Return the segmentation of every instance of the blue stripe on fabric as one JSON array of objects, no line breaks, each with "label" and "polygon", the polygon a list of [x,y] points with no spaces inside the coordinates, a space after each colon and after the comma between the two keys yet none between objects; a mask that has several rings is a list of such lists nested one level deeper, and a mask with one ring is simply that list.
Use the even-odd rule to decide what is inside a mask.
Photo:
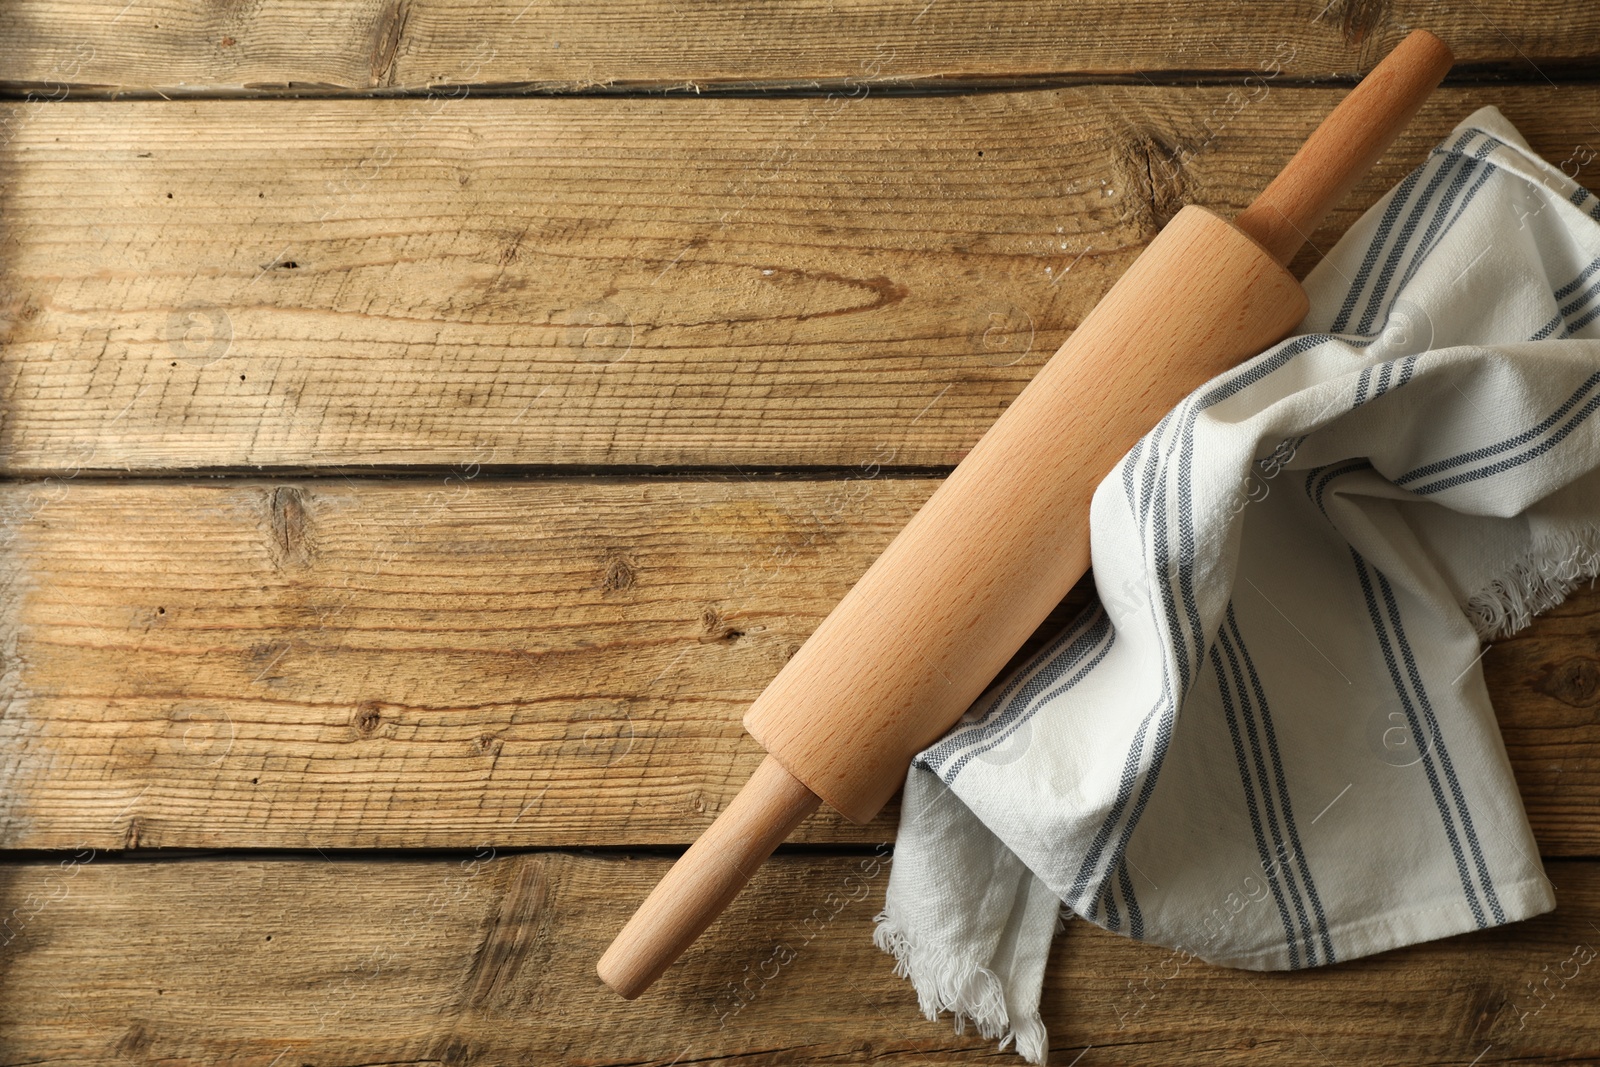
[{"label": "blue stripe on fabric", "polygon": [[[1358,379],[1350,409],[1353,411],[1383,396],[1392,389],[1402,387],[1411,380],[1419,354],[1408,356],[1365,367]],[[1374,370],[1379,372],[1375,385],[1370,381]],[[1399,373],[1397,377],[1393,374],[1398,367]]]},{"label": "blue stripe on fabric", "polygon": [[[1131,810],[1108,860],[1102,880],[1108,879],[1125,854],[1128,843],[1139,822],[1157,780],[1169,747],[1178,708],[1186,697],[1191,681],[1187,656],[1187,640],[1178,623],[1172,586],[1173,575],[1166,533],[1165,489],[1170,480],[1160,479],[1162,506],[1155,508],[1155,572],[1163,577],[1161,588],[1164,609],[1169,625],[1169,646],[1177,655],[1176,664],[1180,670],[1179,689],[1174,693],[1171,676],[1163,662],[1163,697],[1150,714],[1165,708],[1157,724],[1150,762]],[[1184,426],[1179,438],[1192,434],[1195,411],[1192,397],[1178,406],[1179,420]],[[1229,390],[1220,385],[1206,395],[1220,399],[1242,388],[1242,384]],[[1201,635],[1195,633],[1197,643],[1195,669],[1199,669]],[[1108,819],[1101,830],[1115,829],[1115,819]],[[1288,360],[1289,356],[1279,356],[1273,369]],[[1246,378],[1252,373],[1246,370],[1238,378]],[[1093,857],[1098,862],[1098,849]],[[1284,347],[1294,347],[1292,342]]]},{"label": "blue stripe on fabric", "polygon": [[[1172,586],[1173,576],[1165,520],[1165,490],[1170,480],[1160,479],[1162,506],[1155,509],[1155,564],[1152,570],[1164,578],[1161,584],[1163,606],[1169,625],[1169,647],[1176,655],[1180,674],[1178,691],[1173,689],[1171,675],[1163,661],[1163,698],[1150,713],[1162,712],[1156,728],[1151,757],[1132,808],[1109,858],[1102,880],[1111,876],[1112,869],[1121,861],[1159,777],[1170,744],[1177,713],[1190,688],[1186,639],[1178,622]],[[1283,343],[1276,353],[1263,357],[1205,393],[1197,407],[1192,396],[1179,406],[1180,438],[1191,436],[1198,410],[1214,405],[1287,364],[1293,357],[1322,343],[1325,338],[1305,337]],[[1201,668],[1203,636],[1196,632],[1195,672]],[[1108,819],[1101,830],[1115,829],[1115,819]],[[1192,588],[1185,595],[1192,602]],[[1194,616],[1188,604],[1185,613]]]},{"label": "blue stripe on fabric", "polygon": [[[1448,166],[1453,168],[1461,150],[1476,136],[1489,136],[1477,130],[1468,130],[1446,151],[1435,150],[1427,161],[1410,172],[1397,188],[1365,253],[1361,267],[1331,328],[1331,332],[1339,333],[1345,330],[1361,296],[1366,290],[1367,279],[1389,239],[1395,223],[1410,200],[1413,189],[1436,158],[1453,157],[1451,162],[1439,164],[1435,179],[1413,205],[1413,214],[1407,226],[1414,226],[1414,220],[1436,189],[1437,175]],[[1375,283],[1363,319],[1369,319],[1383,305],[1388,295],[1387,278]],[[1396,239],[1391,252],[1391,259],[1399,254],[1405,243],[1404,235]],[[1364,334],[1367,328],[1361,327],[1355,331]]]},{"label": "blue stripe on fabric", "polygon": [[[1447,151],[1461,158],[1461,163],[1451,178],[1450,185],[1446,188],[1443,202],[1444,210],[1437,213],[1429,222],[1422,235],[1420,245],[1422,258],[1433,247],[1439,236],[1450,228],[1445,223],[1445,217],[1470,178],[1477,174],[1483,165],[1482,160],[1493,147],[1491,142],[1483,142],[1469,158],[1465,153],[1469,137],[1462,137]],[[1414,271],[1417,261],[1413,261],[1412,265],[1401,276],[1399,288],[1403,289],[1406,282]]]},{"label": "blue stripe on fabric", "polygon": [[1299,837],[1272,715],[1259,675],[1246,646],[1230,600],[1227,611],[1227,624],[1246,670],[1255,696],[1275,773],[1275,779],[1287,833],[1298,864],[1308,900],[1318,923],[1325,964],[1337,961],[1320,897],[1309,868],[1309,862]]},{"label": "blue stripe on fabric", "polygon": [[[1177,562],[1177,576],[1180,596],[1189,626],[1190,638],[1193,643],[1194,672],[1197,676],[1201,669],[1205,638],[1194,589],[1194,575],[1197,547],[1192,500],[1192,472],[1195,435],[1194,430],[1198,412],[1193,412],[1187,420],[1182,437],[1178,475],[1178,526],[1179,540]],[[1185,644],[1184,664],[1187,665],[1189,645]],[[1186,684],[1182,693],[1188,692]]]},{"label": "blue stripe on fabric", "polygon": [[1129,877],[1126,855],[1118,867],[1118,877],[1129,916],[1129,935],[1136,940],[1143,940],[1143,922],[1130,876]]},{"label": "blue stripe on fabric", "polygon": [[1538,341],[1543,340],[1552,335],[1555,331],[1563,322],[1563,317],[1558,313],[1533,335],[1528,339],[1531,341]]},{"label": "blue stripe on fabric", "polygon": [[1596,306],[1579,319],[1568,324],[1563,334],[1564,337],[1570,337],[1600,316],[1600,306]]},{"label": "blue stripe on fabric", "polygon": [[1403,387],[1411,380],[1420,354],[1414,354],[1402,360],[1400,375],[1395,385],[1396,390]]},{"label": "blue stripe on fabric", "polygon": [[[1066,899],[1068,907],[1076,907],[1096,872],[1101,858],[1131,799],[1151,721],[1164,706],[1173,707],[1170,671],[1165,656],[1162,661],[1161,693],[1141,721],[1125,759],[1116,797],[1111,808],[1103,819],[1082,860]],[[1157,477],[1171,449],[1162,447],[1165,433],[1179,408],[1168,412],[1149,436],[1151,443],[1146,452],[1146,465],[1138,524],[1141,528],[1140,541],[1142,545],[1152,546],[1151,528],[1155,514],[1164,510],[1154,505],[1158,485],[1164,502],[1166,479]],[[1156,559],[1148,564],[1154,573],[1156,567],[1165,568],[1164,541],[1154,543]],[[1160,630],[1153,594],[1149,604],[1153,625]],[[1119,855],[1126,838],[1126,833],[1113,849],[1113,858]]]},{"label": "blue stripe on fabric", "polygon": [[1105,877],[1109,877],[1110,868],[1124,857],[1131,837],[1138,824],[1164,764],[1164,760],[1170,746],[1176,715],[1169,685],[1167,691],[1168,714],[1162,715],[1157,725],[1150,765],[1140,785],[1139,792],[1117,843],[1112,852]]},{"label": "blue stripe on fabric", "polygon": [[1553,293],[1554,298],[1559,301],[1565,298],[1575,291],[1600,269],[1600,257],[1590,263],[1584,270],[1569,283]]},{"label": "blue stripe on fabric", "polygon": [[1412,689],[1418,700],[1428,731],[1430,750],[1436,753],[1452,796],[1485,899],[1497,923],[1503,924],[1506,920],[1487,868],[1466,801],[1409,644],[1391,586],[1382,571],[1374,569],[1375,575]]},{"label": "blue stripe on fabric", "polygon": [[[1097,607],[1092,605],[1086,608],[1039,652],[1034,655],[1030,669],[1018,670],[1006,683],[992,701],[983,718],[958,730],[960,737],[954,732],[917,758],[931,770],[935,770],[963,747],[972,743],[971,732],[990,726],[1012,693],[1051,665],[1051,659],[1070,643],[1081,637],[1095,621]],[[989,736],[985,728],[983,737]]]},{"label": "blue stripe on fabric", "polygon": [[1359,299],[1366,286],[1366,282],[1394,225],[1422,174],[1423,167],[1418,167],[1410,172],[1401,182],[1386,208],[1365,254],[1361,266],[1331,327],[1331,332],[1338,333],[1344,331]]},{"label": "blue stripe on fabric", "polygon": [[1065,902],[1072,907],[1081,899],[1115,826],[1132,797],[1133,785],[1137,775],[1139,757],[1142,752],[1150,723],[1167,698],[1165,684],[1163,694],[1141,720],[1125,760],[1117,794],[1111,810],[1105,818],[1081,864]]},{"label": "blue stripe on fabric", "polygon": [[1210,656],[1231,738],[1242,788],[1259,858],[1275,901],[1285,933],[1285,943],[1289,956],[1291,969],[1299,969],[1300,965],[1295,930],[1277,875],[1280,867],[1268,851],[1255,793],[1255,787],[1241,737],[1238,720],[1228,687],[1218,647],[1214,644],[1210,650]]},{"label": "blue stripe on fabric", "polygon": [[1307,966],[1317,966],[1315,939],[1293,868],[1282,862],[1289,852],[1280,826],[1276,802],[1249,693],[1231,640],[1225,626],[1218,633],[1217,645],[1227,660],[1235,690],[1235,695],[1249,750],[1264,821],[1271,839],[1273,854],[1278,857],[1280,873],[1297,920],[1298,945],[1303,949]]},{"label": "blue stripe on fabric", "polygon": [[1322,514],[1327,518],[1327,514],[1323,499],[1325,491],[1333,481],[1347,474],[1372,468],[1370,462],[1364,458],[1345,461],[1339,464],[1330,464],[1315,468],[1308,472],[1305,485],[1308,498],[1312,500]]},{"label": "blue stripe on fabric", "polygon": [[1205,410],[1233,396],[1287,365],[1295,357],[1331,341],[1346,340],[1327,333],[1314,333],[1299,336],[1283,342],[1274,350],[1239,368],[1235,374],[1214,386],[1200,398],[1199,409]]},{"label": "blue stripe on fabric", "polygon": [[[1163,707],[1172,707],[1172,679],[1166,657],[1162,658],[1161,691],[1151,708],[1141,720],[1126,756],[1113,805],[1101,823],[1082,860],[1065,901],[1069,907],[1076,907],[1098,868],[1102,855],[1131,800],[1151,721]],[[1175,409],[1165,416],[1152,435],[1152,445],[1147,451],[1149,456],[1145,482],[1145,495],[1141,503],[1141,545],[1151,545],[1150,527],[1158,510],[1152,503],[1158,483],[1164,496],[1165,480],[1156,477],[1165,457],[1159,439],[1172,421]],[[1156,543],[1155,560],[1146,566],[1166,565],[1162,544]],[[1160,630],[1153,597],[1149,605],[1153,625]],[[1119,855],[1126,839],[1126,834],[1113,849],[1113,858]]]},{"label": "blue stripe on fabric", "polygon": [[[1078,664],[1104,635],[1110,621],[1097,603],[1085,609],[1040,652],[1035,654],[1030,669],[1017,671],[1006,683],[981,720],[954,731],[918,758],[923,765],[936,772],[962,749],[997,737],[1037,695]],[[1057,659],[1064,648],[1066,655]],[[950,780],[955,776],[940,774]]]},{"label": "blue stripe on fabric", "polygon": [[[1595,195],[1581,185],[1569,198],[1570,202],[1581,208],[1586,201],[1592,199]],[[1600,220],[1600,199],[1586,209],[1590,217]]]},{"label": "blue stripe on fabric", "polygon": [[1121,922],[1120,914],[1116,904],[1115,891],[1108,881],[1104,886],[1098,898],[1098,906],[1104,911],[1106,928],[1111,930],[1120,932]]},{"label": "blue stripe on fabric", "polygon": [[1570,316],[1585,304],[1592,300],[1596,294],[1600,292],[1600,280],[1591,285],[1570,302],[1559,307],[1563,316]]},{"label": "blue stripe on fabric", "polygon": [[1394,361],[1388,361],[1381,365],[1380,372],[1373,399],[1380,397],[1388,391],[1394,368]]},{"label": "blue stripe on fabric", "polygon": [[1402,705],[1413,739],[1417,740],[1422,764],[1453,854],[1465,896],[1478,928],[1488,926],[1469,871],[1448,803],[1441,787],[1438,774],[1427,745],[1420,743],[1424,736],[1414,705],[1400,673],[1396,657],[1382,618],[1364,560],[1352,545],[1349,550],[1354,562],[1369,614],[1393,685]]},{"label": "blue stripe on fabric", "polygon": [[1156,477],[1162,464],[1161,447],[1165,433],[1173,418],[1174,411],[1169,411],[1149,436],[1150,441],[1142,483],[1142,495],[1140,501],[1140,513],[1137,518],[1139,525],[1144,526],[1148,521],[1153,499],[1155,495]]},{"label": "blue stripe on fabric", "polygon": [[1440,186],[1464,165],[1462,157],[1454,155],[1438,167],[1407,215],[1385,259],[1366,307],[1354,331],[1361,334],[1369,334],[1373,323],[1384,302],[1381,292],[1385,297],[1392,279],[1419,223],[1427,211],[1441,212],[1449,209],[1438,205],[1436,199]]},{"label": "blue stripe on fabric", "polygon": [[[1400,276],[1396,291],[1403,291],[1417,270],[1432,252],[1438,242],[1449,230],[1493,169],[1481,161],[1493,146],[1485,142],[1473,157],[1462,156],[1462,163],[1456,170],[1444,194],[1440,209],[1434,213],[1420,239],[1417,250]],[[1468,180],[1476,174],[1478,178],[1461,203],[1461,207],[1446,224],[1445,219]]]},{"label": "blue stripe on fabric", "polygon": [[1125,492],[1131,514],[1137,515],[1137,506],[1135,498],[1134,473],[1138,465],[1145,439],[1141,437],[1134,445],[1121,464],[1121,474]]},{"label": "blue stripe on fabric", "polygon": [[1462,484],[1483,479],[1513,469],[1541,456],[1557,445],[1589,418],[1600,405],[1600,393],[1589,399],[1569,421],[1542,441],[1521,453],[1485,467],[1444,478],[1412,490],[1420,495],[1428,495]]},{"label": "blue stripe on fabric", "polygon": [[1168,539],[1166,497],[1167,479],[1161,479],[1159,486],[1161,490],[1161,501],[1153,510],[1153,536],[1158,558],[1156,573],[1160,578],[1161,606],[1166,618],[1171,648],[1176,658],[1178,685],[1175,697],[1177,704],[1181,705],[1183,696],[1189,689],[1190,679],[1186,639],[1182,631],[1176,598],[1172,586],[1173,577],[1168,556]]},{"label": "blue stripe on fabric", "polygon": [[[1437,243],[1456,223],[1482,187],[1497,169],[1494,165],[1485,163],[1486,156],[1497,147],[1502,147],[1506,143],[1481,131],[1476,131],[1482,140],[1456,179],[1461,182],[1475,172],[1478,176],[1454,212],[1432,240],[1425,239],[1422,247],[1402,276],[1398,288],[1403,290],[1416,270]],[[1447,195],[1452,201],[1459,188],[1454,180]],[[1458,142],[1457,152],[1465,152],[1465,142]]]},{"label": "blue stripe on fabric", "polygon": [[1366,366],[1358,377],[1350,410],[1354,410],[1365,403],[1370,385],[1372,366]]},{"label": "blue stripe on fabric", "polygon": [[1533,442],[1557,423],[1600,383],[1600,371],[1588,378],[1554,411],[1536,426],[1496,443],[1416,468],[1394,479],[1395,485],[1402,485],[1470,463],[1489,458]]},{"label": "blue stripe on fabric", "polygon": [[[1081,640],[1085,647],[1094,647],[1093,642],[1100,641],[1092,659],[1055,688],[1034,699],[1022,693],[1007,712],[1015,721],[997,724],[1000,734],[961,754],[944,777],[949,785],[971,760],[1003,744],[1022,724],[1030,719],[1039,707],[1060,696],[1077,685],[1103,660],[1115,642],[1115,632],[1108,617],[1101,611],[1099,623]],[[1069,662],[1059,669],[1065,671],[1071,667]],[[1074,656],[1068,654],[1067,660],[1075,662]],[[1052,675],[1052,679],[1059,676],[1059,672]]]},{"label": "blue stripe on fabric", "polygon": [[[1097,882],[1101,887],[1121,857],[1150,792],[1151,776],[1160,770],[1171,733],[1171,720],[1178,702],[1174,695],[1170,671],[1165,656],[1162,663],[1162,686],[1160,696],[1141,722],[1126,758],[1118,792],[1111,810],[1103,820],[1081,864],[1067,899],[1068,906],[1074,906],[1099,868],[1100,860],[1131,799],[1134,806],[1122,833],[1111,850],[1105,873]],[[1176,624],[1165,538],[1165,490],[1169,480],[1157,477],[1159,467],[1165,467],[1172,450],[1169,443],[1166,448],[1151,447],[1152,459],[1148,474],[1150,490],[1144,502],[1141,543],[1153,546],[1155,559],[1151,562],[1151,571],[1162,576],[1161,586],[1165,611],[1171,628]],[[1154,753],[1138,796],[1133,796],[1133,785],[1138,780],[1139,759],[1143,752],[1151,720],[1164,708],[1168,710],[1156,732]],[[1160,435],[1185,405],[1181,404],[1163,419],[1156,431]],[[1161,629],[1152,595],[1151,606],[1152,622]],[[1159,495],[1159,507],[1150,499]],[[1151,537],[1153,526],[1158,536]]]},{"label": "blue stripe on fabric", "polygon": [[1325,464],[1308,468],[1305,472],[1303,482],[1303,487],[1308,499],[1313,499],[1313,483],[1320,473],[1330,468],[1333,464]]},{"label": "blue stripe on fabric", "polygon": [[[1126,759],[1122,781],[1116,801],[1097,832],[1066,900],[1074,908],[1096,870],[1101,856],[1124,811],[1132,782],[1137,779],[1137,766],[1151,718],[1162,712],[1155,734],[1150,764],[1101,880],[1110,876],[1112,866],[1122,857],[1158,779],[1171,738],[1177,710],[1188,690],[1188,678],[1182,679],[1182,690],[1176,693],[1164,659],[1162,695],[1144,718]],[[1299,355],[1334,339],[1326,334],[1312,334],[1290,339],[1211,388],[1199,399],[1202,410],[1222,401],[1280,369]],[[1151,571],[1166,578],[1161,584],[1163,606],[1171,637],[1168,645],[1181,654],[1187,651],[1179,642],[1185,640],[1178,625],[1172,589],[1172,576],[1165,532],[1164,507],[1152,507],[1156,537],[1144,533],[1143,542],[1154,546],[1156,558]],[[1167,479],[1159,479],[1160,496],[1164,504]],[[1192,398],[1174,410],[1192,408]]]}]

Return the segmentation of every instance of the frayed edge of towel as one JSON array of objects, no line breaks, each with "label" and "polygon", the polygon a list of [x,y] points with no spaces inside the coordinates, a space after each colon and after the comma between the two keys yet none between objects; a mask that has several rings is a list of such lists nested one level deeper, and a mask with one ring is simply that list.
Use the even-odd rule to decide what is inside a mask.
[{"label": "frayed edge of towel", "polygon": [[1526,627],[1534,617],[1562,603],[1573,589],[1600,574],[1600,527],[1587,525],[1576,530],[1564,531],[1518,559],[1507,570],[1469,598],[1466,611],[1480,639],[1489,640],[1508,636]]},{"label": "frayed edge of towel", "polygon": [[874,941],[878,948],[894,958],[896,975],[911,980],[926,1019],[936,1020],[942,1011],[952,1012],[955,1032],[963,1035],[969,1021],[983,1038],[998,1039],[998,1051],[1003,1051],[1014,1042],[1017,1053],[1031,1064],[1043,1064],[1048,1054],[1047,1032],[1038,1011],[1016,1021],[1009,1020],[1000,978],[989,968],[975,962],[958,960],[942,948],[921,944],[886,909],[875,917]]}]

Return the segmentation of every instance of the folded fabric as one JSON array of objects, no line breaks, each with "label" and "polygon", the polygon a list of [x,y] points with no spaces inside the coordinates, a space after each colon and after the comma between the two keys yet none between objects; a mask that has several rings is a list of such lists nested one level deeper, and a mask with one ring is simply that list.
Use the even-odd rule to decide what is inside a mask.
[{"label": "folded fabric", "polygon": [[1091,541],[1096,601],[1042,650],[991,686],[954,729],[919,755],[908,773],[894,862],[874,939],[912,981],[929,1019],[944,1009],[1040,1064],[1048,1047],[1038,1009],[1048,948],[1067,911],[1108,929],[1225,965],[1258,969],[1308,968],[1536,915],[1554,906],[1481,673],[1482,642],[1513,632],[1596,573],[1600,547],[1600,279],[1600,201],[1537,155],[1494,107],[1471,116],[1351,228],[1304,282],[1312,305],[1297,335],[1198,388],[1130,451],[1092,498]]}]

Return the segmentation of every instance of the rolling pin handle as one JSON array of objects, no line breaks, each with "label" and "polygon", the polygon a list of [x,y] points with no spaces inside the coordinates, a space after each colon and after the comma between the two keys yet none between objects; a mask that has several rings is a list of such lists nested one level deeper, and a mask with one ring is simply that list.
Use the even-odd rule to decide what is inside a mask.
[{"label": "rolling pin handle", "polygon": [[1451,50],[1433,33],[1420,29],[1412,31],[1334,108],[1282,170],[1242,213],[1236,216],[1233,223],[1260,243],[1278,262],[1286,267],[1331,209],[1363,178],[1447,73],[1453,61]]},{"label": "rolling pin handle", "polygon": [[596,970],[604,983],[627,1000],[636,998],[654,982],[716,918],[775,849],[820,803],[820,798],[787,771],[775,757],[769,754],[730,804],[665,875],[600,959]]}]

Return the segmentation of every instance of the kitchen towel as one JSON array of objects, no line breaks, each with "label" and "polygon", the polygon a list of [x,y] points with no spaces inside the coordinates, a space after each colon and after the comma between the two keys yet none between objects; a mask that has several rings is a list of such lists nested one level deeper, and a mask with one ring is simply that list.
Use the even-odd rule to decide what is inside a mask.
[{"label": "kitchen towel", "polygon": [[874,939],[911,980],[930,1019],[944,1009],[1037,1064],[1048,1052],[1039,1006],[1048,947],[1069,915],[1215,963],[1258,970],[1314,967],[1539,914],[1554,906],[1481,673],[1484,643],[1515,631],[1597,573],[1600,531],[1600,201],[1533,150],[1492,106],[1474,113],[1355,224],[1304,281],[1311,305],[1298,334],[1198,388],[1132,449],[1095,492],[1090,515],[1095,600],[1051,643],[992,685],[953,730],[918,755],[908,773],[894,860]]}]

